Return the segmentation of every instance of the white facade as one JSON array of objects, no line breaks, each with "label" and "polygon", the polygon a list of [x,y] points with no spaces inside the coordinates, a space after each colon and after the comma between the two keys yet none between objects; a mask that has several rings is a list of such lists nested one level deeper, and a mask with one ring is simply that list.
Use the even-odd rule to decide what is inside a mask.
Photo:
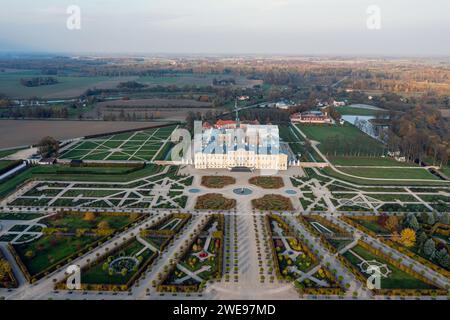
[{"label": "white facade", "polygon": [[241,167],[245,167],[253,169],[282,170],[286,170],[288,157],[285,153],[280,150],[278,126],[273,125],[248,125],[244,128],[228,129],[207,128],[202,130],[202,133],[194,135],[194,162],[195,168],[202,169],[212,169]]}]

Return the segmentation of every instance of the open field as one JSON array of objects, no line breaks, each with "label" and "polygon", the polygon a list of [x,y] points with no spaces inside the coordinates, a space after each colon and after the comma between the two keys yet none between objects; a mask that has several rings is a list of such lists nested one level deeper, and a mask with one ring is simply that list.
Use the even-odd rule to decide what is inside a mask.
[{"label": "open field", "polygon": [[[222,108],[183,108],[184,107],[176,108],[143,108],[129,107],[123,111],[131,115],[135,114],[142,117],[148,115],[153,117],[152,119],[159,121],[186,121],[186,115],[190,112],[201,113],[205,113],[209,111],[214,112],[218,112],[220,113],[226,111]],[[113,116],[120,117],[121,112],[122,108],[101,108],[101,113],[105,116]]]},{"label": "open field", "polygon": [[438,178],[425,169],[420,167],[416,168],[359,168],[354,167],[350,168],[338,168],[343,172],[357,176],[364,177],[373,178],[396,179],[433,179],[437,180]]},{"label": "open field", "polygon": [[[394,180],[367,180],[356,178],[351,177],[343,175],[333,170],[333,169],[329,167],[322,169],[322,173],[328,176],[340,179],[341,180],[353,183],[360,185],[365,185],[369,186],[371,185],[402,186],[444,186],[448,185],[448,182],[441,180],[435,179],[436,181],[399,181],[392,177],[388,177],[388,179],[392,178]],[[408,176],[407,179],[413,179]],[[378,169],[381,170],[387,170],[385,169]],[[429,179],[433,179],[435,178],[431,178]]]},{"label": "open field", "polygon": [[[146,76],[142,77],[132,76],[117,77],[99,76],[88,76],[84,77],[68,76],[51,76],[58,80],[58,84],[44,86],[32,87],[23,86],[19,80],[23,78],[29,78],[42,76],[40,72],[36,70],[11,70],[7,72],[0,72],[0,83],[1,93],[13,98],[23,98],[38,97],[44,99],[56,99],[77,97],[83,94],[86,90],[94,88],[99,89],[115,89],[120,82],[135,81],[152,86],[163,85],[161,86],[173,85],[182,86],[186,85],[209,86],[213,84],[213,78],[219,79],[226,78],[226,76],[209,74],[177,74],[169,76],[159,77]],[[235,78],[237,86],[250,87],[257,84],[261,84],[260,80],[250,80],[242,76],[230,76],[230,78]]]},{"label": "open field", "polygon": [[149,161],[153,159],[169,137],[176,126],[170,126],[168,127],[158,128],[149,130],[129,132],[83,140],[62,154],[60,158],[65,159],[88,160],[97,160],[136,161]]},{"label": "open field", "polygon": [[213,79],[234,78],[237,86],[244,86],[244,87],[262,84],[262,80],[250,80],[245,77],[241,76],[228,76],[209,74],[185,74],[182,73],[178,74],[170,75],[162,77],[146,76],[140,77],[135,81],[152,86],[163,85],[173,85],[182,86],[186,85],[207,86],[213,85]]},{"label": "open field", "polygon": [[212,103],[206,102],[201,102],[196,100],[190,99],[167,99],[151,98],[149,99],[144,99],[122,100],[104,101],[97,104],[97,106],[102,107],[123,107],[127,108],[138,107],[146,107],[150,108],[155,107],[170,107],[168,108],[177,107],[210,107]]},{"label": "open field", "polygon": [[343,156],[327,156],[328,160],[335,165],[344,166],[376,166],[409,167],[418,167],[418,165],[414,163],[404,162],[399,162],[392,158],[387,157],[381,158],[383,157],[355,157],[347,156],[349,157]]},{"label": "open field", "polygon": [[114,121],[66,121],[28,120],[0,120],[0,137],[8,137],[8,139],[0,138],[0,148],[37,144],[42,137],[51,136],[59,140],[75,138],[90,135],[106,133],[116,131],[136,129],[165,124],[164,122],[136,122]]},{"label": "open field", "polygon": [[337,111],[342,115],[351,115],[370,116],[374,116],[379,113],[381,112],[385,112],[385,110],[378,108],[369,106],[359,105],[351,105],[349,106],[345,106],[336,108]]},{"label": "open field", "polygon": [[369,155],[381,155],[384,151],[384,146],[378,141],[364,133],[354,126],[346,122],[344,125],[297,125],[309,139],[320,142],[319,148],[323,153],[333,155],[346,155],[359,154],[360,156]]},{"label": "open field", "polygon": [[37,71],[16,71],[12,72],[0,73],[0,83],[1,93],[13,98],[24,98],[37,97],[45,99],[54,99],[78,97],[90,88],[106,89],[115,88],[119,83],[135,79],[137,77],[76,77],[54,76],[58,81],[59,83],[52,85],[33,87],[29,87],[23,86],[20,82],[20,78],[29,78],[43,76]]}]

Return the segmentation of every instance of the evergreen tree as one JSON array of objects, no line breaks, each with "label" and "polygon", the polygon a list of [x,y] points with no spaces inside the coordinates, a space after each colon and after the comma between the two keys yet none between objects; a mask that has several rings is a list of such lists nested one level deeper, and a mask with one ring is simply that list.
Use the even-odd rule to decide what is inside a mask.
[{"label": "evergreen tree", "polygon": [[428,216],[427,220],[427,224],[431,225],[431,226],[435,224],[436,222],[435,218],[433,214],[434,213],[429,213]]},{"label": "evergreen tree", "polygon": [[417,240],[417,244],[420,246],[422,246],[428,238],[428,237],[424,231],[420,232],[422,233],[419,233],[416,240]]},{"label": "evergreen tree", "polygon": [[443,248],[436,253],[436,258],[439,264],[443,267],[447,269],[450,267],[450,256],[447,252],[445,248]]},{"label": "evergreen tree", "polygon": [[417,231],[420,227],[420,226],[415,215],[413,214],[411,214],[407,216],[406,223],[406,227],[413,229],[415,231]]},{"label": "evergreen tree", "polygon": [[434,255],[436,250],[435,248],[435,244],[433,240],[431,238],[426,241],[425,242],[423,246],[423,250],[424,254],[432,258]]}]

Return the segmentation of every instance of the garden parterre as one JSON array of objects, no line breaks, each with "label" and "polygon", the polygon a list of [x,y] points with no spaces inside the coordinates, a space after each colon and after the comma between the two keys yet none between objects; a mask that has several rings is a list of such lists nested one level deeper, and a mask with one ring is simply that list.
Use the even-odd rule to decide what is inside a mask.
[{"label": "garden parterre", "polygon": [[167,143],[172,132],[177,126],[168,126],[140,131],[136,131],[103,136],[82,140],[78,143],[61,154],[60,159],[81,160],[110,161],[142,161],[147,162],[151,161],[158,155],[158,151]]}]

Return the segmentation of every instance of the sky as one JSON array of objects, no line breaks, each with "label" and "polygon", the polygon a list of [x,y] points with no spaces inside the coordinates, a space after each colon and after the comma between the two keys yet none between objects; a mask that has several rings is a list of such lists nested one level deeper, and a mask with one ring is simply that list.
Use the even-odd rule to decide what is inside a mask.
[{"label": "sky", "polygon": [[[0,0],[0,51],[46,52],[65,53],[119,53],[142,54],[162,53],[185,54],[237,54],[364,55],[450,56],[450,0],[219,0]],[[70,31],[67,27],[68,14],[67,9],[71,4],[80,7],[80,29]],[[374,27],[379,22],[380,29],[369,29],[367,25],[368,18]],[[375,6],[379,13],[372,11],[368,13],[369,6]]]}]

